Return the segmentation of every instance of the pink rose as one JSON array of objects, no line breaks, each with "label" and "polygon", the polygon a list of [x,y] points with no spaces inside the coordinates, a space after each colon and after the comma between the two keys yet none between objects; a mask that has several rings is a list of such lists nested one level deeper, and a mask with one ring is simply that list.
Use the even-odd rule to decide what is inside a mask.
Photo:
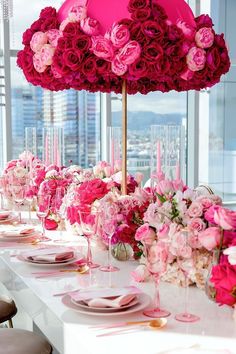
[{"label": "pink rose", "polygon": [[49,43],[50,44],[52,45],[50,46],[57,47],[57,44],[60,37],[62,37],[62,32],[56,29],[52,29],[48,31],[47,30],[47,35]]},{"label": "pink rose", "polygon": [[41,57],[42,64],[45,65],[51,65],[52,63],[52,59],[55,52],[55,48],[53,47],[49,44],[45,44],[41,49],[39,53]]},{"label": "pink rose", "polygon": [[114,52],[111,44],[109,40],[101,36],[97,36],[92,38],[92,47],[91,49],[94,54],[98,57],[107,60],[112,60],[114,56]]},{"label": "pink rose", "polygon": [[69,10],[68,15],[69,19],[74,19],[72,20],[80,21],[86,18],[87,16],[87,7],[85,6],[72,6]]},{"label": "pink rose", "polygon": [[219,207],[215,210],[214,215],[214,219],[215,223],[225,230],[229,230],[236,229],[236,212],[223,207]]},{"label": "pink rose", "polygon": [[45,220],[45,228],[48,230],[53,230],[57,229],[58,225],[58,224],[55,220],[47,218]]},{"label": "pink rose", "polygon": [[188,69],[186,69],[180,76],[183,80],[188,81],[192,79],[194,75],[194,72]]},{"label": "pink rose", "polygon": [[121,62],[124,64],[129,65],[135,62],[140,56],[141,52],[141,48],[138,42],[134,41],[130,41],[122,48],[118,54],[120,62]]},{"label": "pink rose", "polygon": [[189,227],[195,231],[199,232],[204,230],[206,227],[206,225],[201,218],[194,218],[189,220],[191,221],[188,223]]},{"label": "pink rose", "polygon": [[146,223],[144,224],[138,228],[135,235],[135,239],[144,243],[147,245],[151,245],[154,240],[155,240],[156,236],[156,235],[155,231],[151,228],[150,228],[148,223]]},{"label": "pink rose", "polygon": [[216,210],[217,210],[221,207],[218,205],[214,205],[212,206],[205,212],[204,217],[209,223],[214,224],[215,224],[214,215]]},{"label": "pink rose", "polygon": [[214,33],[212,29],[207,27],[202,27],[204,28],[199,29],[196,34],[195,36],[195,40],[198,47],[201,48],[209,48],[213,45],[214,41]]},{"label": "pink rose", "polygon": [[206,54],[205,50],[200,48],[194,47],[192,47],[189,51],[186,58],[188,68],[193,71],[198,71],[202,70],[205,66],[206,60]]},{"label": "pink rose", "polygon": [[184,34],[186,38],[191,39],[193,39],[195,31],[195,29],[187,24],[187,23],[179,19],[176,24],[179,29],[181,29]]},{"label": "pink rose", "polygon": [[203,196],[199,196],[201,197],[198,197],[196,201],[200,202],[204,210],[207,209],[209,209],[213,204],[213,202],[211,198]]},{"label": "pink rose", "polygon": [[111,66],[112,70],[112,72],[118,76],[120,76],[124,75],[127,71],[128,67],[127,65],[122,63],[119,58],[119,56],[115,56],[115,57],[112,62]]},{"label": "pink rose", "polygon": [[39,31],[39,32],[34,33],[30,42],[30,46],[32,50],[32,51],[36,52],[40,51],[43,45],[47,44],[48,40],[47,34],[43,32]]},{"label": "pink rose", "polygon": [[115,47],[120,48],[122,47],[129,41],[130,37],[130,33],[128,28],[126,27],[128,26],[122,25],[114,24],[111,31],[110,35],[110,39],[112,43]]},{"label": "pink rose", "polygon": [[139,265],[135,270],[131,272],[131,277],[135,280],[133,281],[140,282],[144,282],[148,276],[148,273],[145,265]]},{"label": "pink rose", "polygon": [[86,18],[81,20],[80,25],[83,32],[91,36],[95,36],[99,34],[99,24],[97,20],[88,17]]},{"label": "pink rose", "polygon": [[221,230],[217,227],[211,227],[199,233],[198,237],[200,244],[208,250],[211,251],[219,245],[221,237]]},{"label": "pink rose", "polygon": [[195,218],[202,216],[203,210],[203,209],[202,205],[198,202],[193,202],[188,209],[188,211],[187,212],[190,217]]},{"label": "pink rose", "polygon": [[47,66],[42,62],[42,58],[40,54],[41,53],[35,53],[33,57],[33,65],[36,71],[40,73],[44,72],[46,70]]}]

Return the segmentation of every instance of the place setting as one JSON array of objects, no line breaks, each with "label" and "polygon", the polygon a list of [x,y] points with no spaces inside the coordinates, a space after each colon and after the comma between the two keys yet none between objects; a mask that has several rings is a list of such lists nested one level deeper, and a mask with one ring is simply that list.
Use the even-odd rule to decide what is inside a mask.
[{"label": "place setting", "polygon": [[45,241],[49,239],[47,238],[42,238],[42,235],[40,231],[32,226],[33,225],[29,225],[25,224],[25,225],[20,224],[22,225],[17,225],[0,226],[0,247],[8,246],[12,246],[12,247],[18,244],[36,244],[40,241]]},{"label": "place setting", "polygon": [[7,224],[12,223],[12,222],[17,220],[17,215],[15,213],[10,210],[6,210],[2,209],[4,210],[0,210],[0,224]]}]

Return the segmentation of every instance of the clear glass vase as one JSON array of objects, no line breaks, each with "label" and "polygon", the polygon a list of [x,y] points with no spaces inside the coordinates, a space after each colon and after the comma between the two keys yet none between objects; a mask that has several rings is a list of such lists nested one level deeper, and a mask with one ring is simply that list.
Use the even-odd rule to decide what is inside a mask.
[{"label": "clear glass vase", "polygon": [[215,301],[216,291],[214,285],[211,281],[212,270],[214,266],[215,266],[219,263],[221,252],[221,250],[219,249],[215,249],[213,252],[212,261],[210,266],[209,269],[205,285],[205,292],[209,299],[213,301]]},{"label": "clear glass vase", "polygon": [[126,261],[132,258],[133,254],[133,251],[131,246],[127,243],[120,242],[118,243],[112,247],[112,256],[116,259],[120,261]]}]

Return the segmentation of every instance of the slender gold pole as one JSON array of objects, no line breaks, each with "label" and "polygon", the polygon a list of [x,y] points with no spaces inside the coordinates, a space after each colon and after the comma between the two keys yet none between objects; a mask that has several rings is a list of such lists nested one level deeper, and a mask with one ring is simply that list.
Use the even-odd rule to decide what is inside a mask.
[{"label": "slender gold pole", "polygon": [[126,195],[127,193],[127,85],[126,80],[124,80],[122,86],[122,195]]}]

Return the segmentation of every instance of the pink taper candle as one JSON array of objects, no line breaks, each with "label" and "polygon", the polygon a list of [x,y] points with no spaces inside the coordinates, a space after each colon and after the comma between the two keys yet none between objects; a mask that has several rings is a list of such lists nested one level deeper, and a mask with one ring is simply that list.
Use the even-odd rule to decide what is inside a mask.
[{"label": "pink taper candle", "polygon": [[111,163],[112,173],[114,173],[114,169],[115,157],[115,152],[114,139],[111,139]]},{"label": "pink taper candle", "polygon": [[53,155],[54,161],[53,160],[54,165],[56,165],[57,167],[58,163],[57,159],[58,157],[58,153],[57,155],[58,151],[58,139],[57,134],[58,133],[54,132],[54,157]]},{"label": "pink taper candle", "polygon": [[179,162],[177,162],[176,169],[176,180],[180,180],[180,166]]},{"label": "pink taper candle", "polygon": [[160,141],[157,141],[156,150],[157,148],[156,153],[157,151],[156,160],[157,158],[156,167],[156,171],[157,175],[162,173],[161,166],[161,152]]},{"label": "pink taper candle", "polygon": [[49,152],[48,139],[48,135],[46,135],[45,140],[45,162],[44,162],[47,167],[49,164],[48,158]]}]

